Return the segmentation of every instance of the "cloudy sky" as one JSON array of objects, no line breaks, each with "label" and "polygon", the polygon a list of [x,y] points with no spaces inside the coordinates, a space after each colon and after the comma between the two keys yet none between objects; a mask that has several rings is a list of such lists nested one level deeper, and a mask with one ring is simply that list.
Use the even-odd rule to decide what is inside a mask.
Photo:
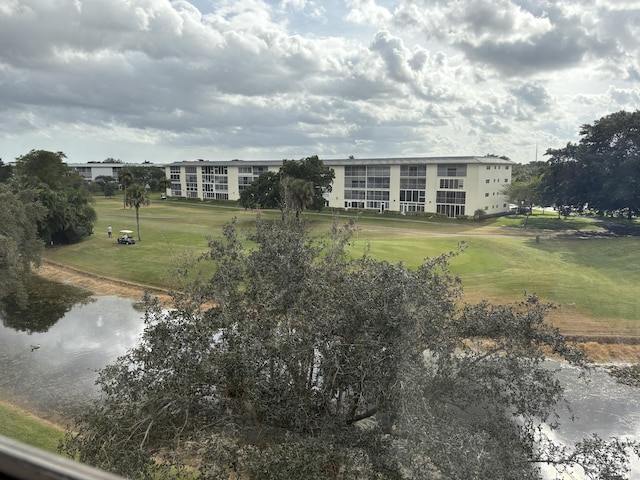
[{"label": "cloudy sky", "polygon": [[579,126],[620,110],[634,111],[640,106],[640,0],[202,0],[0,0],[0,157],[6,162],[35,148],[64,152],[72,163],[118,158],[126,162],[168,162],[198,159],[297,159],[315,154],[323,158],[499,154],[521,163],[544,158],[544,151],[578,140]]}]

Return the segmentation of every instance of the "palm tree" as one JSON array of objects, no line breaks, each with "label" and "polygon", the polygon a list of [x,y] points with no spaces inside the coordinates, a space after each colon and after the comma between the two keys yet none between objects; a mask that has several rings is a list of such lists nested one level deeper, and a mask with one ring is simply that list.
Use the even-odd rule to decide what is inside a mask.
[{"label": "palm tree", "polygon": [[139,218],[139,210],[140,206],[148,206],[150,202],[146,189],[141,185],[136,183],[130,186],[125,196],[125,206],[134,207],[136,212],[136,217],[138,237],[138,241],[141,241],[140,233]]},{"label": "palm tree", "polygon": [[123,208],[126,208],[127,204],[127,187],[131,183],[133,179],[133,175],[129,168],[124,167],[119,170],[118,177],[119,182],[123,185],[124,189],[124,204]]},{"label": "palm tree", "polygon": [[285,185],[286,193],[285,198],[288,204],[287,207],[296,211],[296,219],[299,219],[303,210],[313,203],[315,195],[313,183],[312,182],[297,178],[295,178],[286,180]]}]

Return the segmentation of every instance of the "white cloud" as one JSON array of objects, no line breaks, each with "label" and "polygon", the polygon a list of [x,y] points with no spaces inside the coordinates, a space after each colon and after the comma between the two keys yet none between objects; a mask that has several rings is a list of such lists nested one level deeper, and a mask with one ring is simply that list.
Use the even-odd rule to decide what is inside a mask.
[{"label": "white cloud", "polygon": [[623,108],[632,109],[638,104],[640,6],[637,1],[517,0],[440,1],[436,0],[284,0],[280,2],[222,0],[5,0],[0,6],[0,134],[4,139],[0,156],[8,160],[35,148],[66,151],[70,161],[98,160],[109,157],[164,162],[193,158],[297,158],[309,155],[345,156],[503,154],[517,160],[530,160],[531,145],[541,143],[540,151],[575,140],[579,125]]}]

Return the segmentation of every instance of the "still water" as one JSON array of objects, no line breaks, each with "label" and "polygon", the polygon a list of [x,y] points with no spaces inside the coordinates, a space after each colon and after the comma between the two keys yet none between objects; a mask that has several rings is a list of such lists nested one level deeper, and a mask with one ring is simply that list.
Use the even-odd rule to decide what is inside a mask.
[{"label": "still water", "polygon": [[0,397],[10,400],[47,417],[67,417],[77,412],[81,405],[97,394],[95,383],[97,371],[137,344],[144,327],[141,312],[135,310],[131,301],[115,297],[98,297],[87,303],[74,306],[44,332],[42,328],[34,329],[25,324],[20,329],[7,325],[7,319],[3,318],[0,327]]},{"label": "still water", "polygon": [[[46,418],[61,419],[70,418],[98,393],[95,384],[97,371],[137,344],[144,327],[141,312],[137,311],[131,301],[115,297],[97,297],[71,307],[59,319],[48,321],[39,319],[30,325],[0,315],[0,396],[40,414]],[[640,389],[619,384],[602,370],[594,372],[587,381],[579,379],[578,370],[564,364],[550,362],[549,367],[557,370],[576,418],[572,422],[567,411],[562,412],[562,427],[549,435],[561,442],[570,442],[586,436],[593,432],[604,438],[615,436],[640,439]],[[631,478],[640,478],[640,465],[635,461]],[[569,478],[583,478],[577,472]],[[545,478],[555,478],[548,471]]]}]

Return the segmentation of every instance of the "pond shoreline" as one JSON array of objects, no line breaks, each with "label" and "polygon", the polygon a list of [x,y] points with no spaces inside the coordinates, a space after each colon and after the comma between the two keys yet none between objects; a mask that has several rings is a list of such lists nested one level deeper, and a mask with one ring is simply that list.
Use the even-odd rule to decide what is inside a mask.
[{"label": "pond shoreline", "polygon": [[[98,295],[111,295],[129,299],[136,302],[141,300],[146,291],[158,297],[163,305],[171,305],[171,297],[168,291],[156,287],[152,287],[93,274],[49,260],[43,260],[41,266],[34,272],[48,279],[74,285],[90,291]],[[575,343],[597,363],[637,363],[640,359],[640,337],[619,335],[603,335],[599,333],[576,332],[573,328],[571,332],[565,332],[567,340]]]},{"label": "pond shoreline", "polygon": [[134,301],[134,302],[141,301],[145,292],[147,292],[159,298],[160,302],[164,305],[171,304],[171,297],[168,291],[160,288],[143,285],[89,273],[72,267],[48,260],[43,259],[40,267],[36,268],[34,272],[38,275],[50,280],[73,285],[88,290],[97,295],[106,296],[116,296]]}]

